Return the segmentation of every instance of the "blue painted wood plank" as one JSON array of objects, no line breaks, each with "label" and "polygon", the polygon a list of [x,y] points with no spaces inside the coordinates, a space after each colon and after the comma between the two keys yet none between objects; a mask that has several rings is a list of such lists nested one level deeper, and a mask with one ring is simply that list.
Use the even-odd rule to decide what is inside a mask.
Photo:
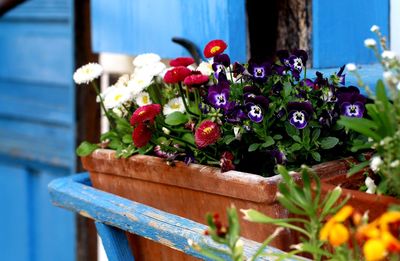
[{"label": "blue painted wood plank", "polygon": [[[358,65],[358,72],[363,80],[363,82],[369,86],[372,91],[375,91],[375,86],[378,80],[378,79],[382,79],[383,70],[380,64],[374,64],[370,65]],[[339,71],[339,67],[335,68],[323,69],[307,69],[307,78],[315,78],[316,71],[322,72],[326,77]],[[359,87],[356,78],[352,73],[345,71],[346,75],[346,81],[345,85],[348,86],[352,85]],[[367,94],[363,88],[359,88],[363,94]]]},{"label": "blue painted wood plank", "polygon": [[369,49],[365,48],[363,43],[364,39],[374,37],[374,34],[370,32],[370,27],[375,24],[379,26],[384,34],[387,35],[389,30],[389,0],[338,0],[334,1],[326,0],[312,0],[312,16],[313,20],[312,27],[312,38],[313,66],[316,68],[324,68],[338,66],[351,62],[362,64],[372,63],[376,61]]},{"label": "blue painted wood plank", "polygon": [[143,0],[132,1],[128,0],[122,0],[115,2],[104,0],[93,0],[91,5],[92,15],[92,29],[93,49],[97,52],[108,52],[123,53],[135,55],[146,52],[156,52],[164,58],[175,58],[176,56],[187,55],[186,51],[181,47],[171,42],[171,38],[175,36],[186,38],[193,41],[201,50],[210,39],[224,39],[230,46],[226,52],[235,60],[246,61],[246,33],[245,0],[222,0],[218,1],[208,0],[172,0],[168,1],[158,0],[151,1]]},{"label": "blue painted wood plank", "polygon": [[0,74],[0,80],[4,79],[30,82],[68,85],[72,87],[73,59],[73,45],[71,32],[67,24],[59,23],[40,23],[34,24],[26,22],[16,23],[11,23],[0,19],[0,55],[1,59]]},{"label": "blue painted wood plank", "polygon": [[71,15],[70,15],[72,7],[70,0],[29,0],[10,11],[5,15],[5,19],[22,19],[37,20],[39,19],[48,21],[50,19],[60,21],[67,21],[70,19]]},{"label": "blue painted wood plank", "polygon": [[[207,227],[206,226],[187,219],[164,212],[142,204],[137,203],[118,196],[95,189],[86,185],[89,179],[88,174],[81,174],[72,177],[62,178],[52,181],[49,185],[49,190],[53,203],[57,206],[65,208],[102,223],[113,226],[163,244],[169,247],[199,258],[204,258],[196,251],[188,246],[187,240],[190,239],[196,242],[203,242],[208,245],[214,247],[221,248],[221,246],[216,244],[208,237],[203,233]],[[245,255],[250,256],[257,250],[261,243],[259,243],[243,238],[244,244]],[[271,247],[267,247],[264,253],[271,254],[282,253],[282,251]],[[276,260],[267,257],[262,260]]]},{"label": "blue painted wood plank", "polygon": [[3,211],[0,216],[1,231],[0,236],[0,260],[10,260],[23,261],[30,260],[30,239],[27,235],[29,234],[29,220],[25,217],[29,216],[28,206],[29,208],[28,193],[27,186],[29,185],[27,172],[21,168],[9,166],[4,166],[0,164],[0,186],[1,188],[0,201]]},{"label": "blue painted wood plank", "polygon": [[127,239],[126,233],[122,230],[112,226],[106,225],[100,222],[95,222],[97,231],[102,240],[103,245],[109,261],[135,261]]},{"label": "blue painted wood plank", "polygon": [[32,161],[42,162],[50,165],[74,169],[75,155],[75,143],[74,128],[72,127],[59,126],[52,124],[51,125],[25,121],[9,118],[0,118],[0,154],[10,155],[16,158]]},{"label": "blue painted wood plank", "polygon": [[70,93],[69,86],[59,85],[33,84],[31,83],[11,81],[0,81],[0,117],[9,117],[49,123],[54,123],[58,125],[72,126],[75,122],[74,108],[72,106],[74,98]]}]

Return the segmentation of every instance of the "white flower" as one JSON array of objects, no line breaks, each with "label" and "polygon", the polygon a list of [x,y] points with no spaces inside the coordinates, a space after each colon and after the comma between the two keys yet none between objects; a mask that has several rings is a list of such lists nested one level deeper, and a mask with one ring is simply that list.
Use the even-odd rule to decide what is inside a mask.
[{"label": "white flower", "polygon": [[170,100],[167,104],[164,105],[163,111],[164,115],[168,115],[174,112],[178,111],[183,113],[184,111],[185,113],[185,109],[182,97],[177,97],[179,98],[174,98]]},{"label": "white flower", "polygon": [[233,129],[234,131],[235,139],[240,140],[241,140],[242,135],[241,132],[241,128],[239,126],[235,126]]},{"label": "white flower", "polygon": [[132,99],[131,91],[127,88],[119,88],[114,86],[110,86],[112,87],[107,88],[107,93],[105,93],[104,98],[104,106],[108,109],[118,108],[119,107],[124,103]]},{"label": "white flower", "polygon": [[140,92],[135,98],[135,100],[136,104],[140,107],[146,105],[152,104],[152,102],[148,93],[146,92]]},{"label": "white flower", "polygon": [[125,75],[120,76],[117,81],[114,85],[115,86],[119,88],[123,87],[127,87],[130,79],[130,76],[127,74],[123,74]]},{"label": "white flower", "polygon": [[397,85],[397,88],[400,92],[400,81]]},{"label": "white flower", "polygon": [[141,92],[152,83],[153,78],[154,77],[145,73],[138,73],[134,75],[128,83],[128,87],[134,96],[138,95]]},{"label": "white flower", "polygon": [[161,58],[159,55],[152,53],[144,53],[146,54],[141,54],[136,57],[132,62],[135,67],[142,67],[159,62],[160,62]]},{"label": "white flower", "polygon": [[212,66],[212,63],[206,62],[202,61],[204,62],[201,62],[197,68],[197,71],[199,71],[204,75],[209,76],[214,73]]},{"label": "white flower", "polygon": [[391,84],[395,84],[394,85],[398,83],[398,80],[395,75],[392,71],[386,71],[383,73],[383,77],[387,83]]},{"label": "white flower", "polygon": [[374,180],[369,177],[368,176],[365,180],[365,185],[367,186],[367,190],[366,193],[371,194],[375,194],[377,186],[375,185]]},{"label": "white flower", "polygon": [[168,135],[172,132],[170,130],[165,127],[162,127],[162,131],[167,135]]},{"label": "white flower", "polygon": [[375,25],[373,25],[370,29],[370,31],[375,33],[379,31],[380,30],[379,26]]},{"label": "white flower", "polygon": [[391,161],[390,166],[392,168],[397,168],[400,164],[400,160],[396,160],[392,162]]},{"label": "white flower", "polygon": [[350,63],[346,65],[346,68],[349,72],[353,72],[357,70],[357,68],[355,64],[354,63]]},{"label": "white flower", "polygon": [[392,51],[384,50],[386,51],[383,51],[381,55],[383,59],[387,60],[391,60],[396,58],[396,53]]},{"label": "white flower", "polygon": [[102,74],[103,70],[102,66],[100,64],[94,63],[89,63],[85,65],[76,70],[74,74],[73,73],[73,78],[76,84],[83,84],[83,83],[87,84],[97,78]]},{"label": "white flower", "polygon": [[376,45],[377,44],[375,40],[371,38],[366,39],[364,41],[364,45],[367,47],[375,47]]},{"label": "white flower", "polygon": [[374,156],[371,161],[370,163],[370,167],[372,171],[376,172],[378,171],[380,166],[383,162],[381,158],[378,156]]},{"label": "white flower", "polygon": [[160,76],[166,68],[166,66],[164,63],[160,62],[156,62],[156,63],[149,64],[142,67],[139,67],[135,68],[133,75],[134,78],[137,75],[147,75],[150,77]]}]

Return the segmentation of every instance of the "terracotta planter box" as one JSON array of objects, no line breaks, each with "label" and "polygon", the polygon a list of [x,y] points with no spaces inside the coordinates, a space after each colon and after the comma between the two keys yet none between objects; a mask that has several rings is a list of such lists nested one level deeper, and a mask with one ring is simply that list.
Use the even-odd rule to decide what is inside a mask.
[{"label": "terracotta planter box", "polygon": [[[105,150],[99,149],[89,156],[82,158],[83,165],[89,172],[94,187],[192,220],[204,223],[206,212],[219,212],[225,221],[225,209],[233,203],[238,209],[254,208],[270,216],[278,218],[284,218],[288,216],[288,211],[279,205],[276,199],[277,185],[281,179],[279,175],[267,178],[252,174],[234,171],[223,173],[217,168],[193,164],[188,166],[181,162],[177,162],[175,166],[168,166],[163,159],[150,156],[136,155],[128,159],[115,159],[113,150]],[[138,260],[193,260],[178,252],[158,245],[145,239],[137,239],[134,235],[130,235],[133,249]],[[257,241],[261,242],[274,231],[275,227],[268,225],[255,224],[241,220],[242,236]],[[328,178],[340,173],[346,173],[349,163],[345,160],[339,160],[318,165],[314,168],[320,176]],[[293,234],[286,230],[276,239],[272,245],[286,251],[290,245],[296,242]]]},{"label": "terracotta planter box", "polygon": [[387,211],[388,207],[395,204],[400,206],[400,200],[396,198],[388,196],[384,196],[372,194],[368,194],[364,192],[358,190],[360,186],[364,184],[365,178],[362,172],[360,172],[348,178],[345,173],[337,174],[328,178],[324,178],[321,182],[322,186],[321,190],[325,194],[336,187],[336,186],[340,185],[343,191],[341,197],[342,200],[349,196],[350,196],[349,200],[347,204],[352,206],[361,213],[368,211],[369,220],[372,220],[378,217],[382,214]]}]

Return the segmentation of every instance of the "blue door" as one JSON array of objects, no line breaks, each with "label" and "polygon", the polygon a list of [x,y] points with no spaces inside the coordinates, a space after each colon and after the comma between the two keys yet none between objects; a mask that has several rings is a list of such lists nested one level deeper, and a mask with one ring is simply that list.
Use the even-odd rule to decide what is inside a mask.
[{"label": "blue door", "polygon": [[52,179],[72,173],[75,169],[75,131],[74,86],[71,79],[74,65],[73,35],[73,0],[31,0],[15,8],[0,19],[0,205],[2,209],[0,216],[0,260],[24,261],[29,260],[53,260],[75,260],[75,217],[70,213],[52,206],[49,200],[47,185]]}]

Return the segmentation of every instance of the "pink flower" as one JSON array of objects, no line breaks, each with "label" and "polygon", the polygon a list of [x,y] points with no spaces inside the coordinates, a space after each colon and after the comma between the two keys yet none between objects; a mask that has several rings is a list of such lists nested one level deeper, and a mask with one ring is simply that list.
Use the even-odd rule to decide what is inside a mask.
[{"label": "pink flower", "polygon": [[215,123],[210,120],[204,120],[200,125],[195,132],[195,142],[198,147],[201,148],[207,147],[207,146],[215,143],[220,138],[221,134],[219,126]]},{"label": "pink flower", "polygon": [[235,165],[233,163],[234,159],[234,155],[230,152],[229,151],[225,151],[221,156],[220,163],[221,168],[221,172],[225,172],[230,170],[234,170],[235,169]]},{"label": "pink flower", "polygon": [[184,84],[185,84],[189,86],[199,86],[208,82],[209,81],[209,77],[201,74],[194,74],[187,76],[184,80]]},{"label": "pink flower", "polygon": [[227,47],[227,44],[222,40],[212,40],[206,45],[204,50],[204,54],[206,58],[210,58],[215,56],[224,52]]},{"label": "pink flower", "polygon": [[133,114],[130,120],[130,124],[133,126],[144,123],[148,121],[153,124],[155,118],[161,111],[161,106],[158,104],[150,104],[138,108]]},{"label": "pink flower", "polygon": [[170,61],[169,65],[172,66],[176,67],[177,66],[185,66],[185,67],[190,65],[194,63],[196,61],[193,58],[189,57],[179,57]]},{"label": "pink flower", "polygon": [[132,137],[134,145],[138,148],[145,147],[143,146],[147,145],[150,140],[152,136],[152,134],[151,130],[146,124],[142,123],[140,123],[134,130],[132,134]]},{"label": "pink flower", "polygon": [[185,78],[191,74],[191,70],[184,66],[177,66],[179,67],[175,67],[167,71],[164,77],[164,82],[168,84],[172,84],[182,82]]}]

